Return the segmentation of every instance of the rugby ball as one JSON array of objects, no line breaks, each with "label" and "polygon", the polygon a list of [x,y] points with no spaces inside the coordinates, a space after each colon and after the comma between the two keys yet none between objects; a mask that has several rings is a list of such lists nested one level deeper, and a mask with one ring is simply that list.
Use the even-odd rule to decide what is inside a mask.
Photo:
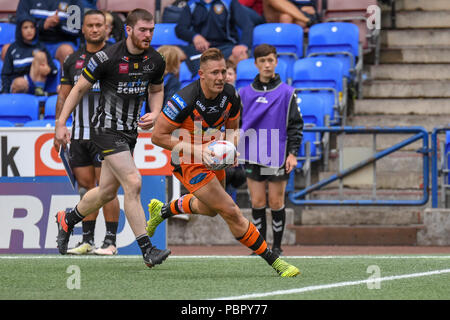
[{"label": "rugby ball", "polygon": [[212,170],[222,170],[233,165],[235,158],[236,154],[236,150],[235,146],[231,142],[224,140],[213,141],[213,142],[209,144],[208,148],[215,153],[213,158],[214,164],[210,166]]}]

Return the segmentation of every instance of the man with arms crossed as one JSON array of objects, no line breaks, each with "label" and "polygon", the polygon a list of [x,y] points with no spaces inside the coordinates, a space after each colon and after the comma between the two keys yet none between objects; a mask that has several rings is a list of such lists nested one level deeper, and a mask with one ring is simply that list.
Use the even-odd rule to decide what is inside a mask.
[{"label": "man with arms crossed", "polygon": [[[89,61],[81,76],[67,98],[55,129],[56,140],[64,146],[70,141],[70,134],[65,124],[71,112],[96,81],[100,81],[101,95],[99,104],[92,122],[93,127],[92,138],[103,159],[99,186],[88,191],[74,209],[68,212],[60,211],[56,215],[58,228],[57,245],[60,253],[65,255],[70,235],[74,225],[116,197],[118,187],[123,186],[125,214],[142,252],[145,264],[149,267],[162,263],[170,254],[170,250],[160,250],[153,246],[145,230],[146,225],[145,216],[140,200],[141,176],[134,162],[132,155],[137,139],[138,127],[144,130],[152,128],[160,112],[163,101],[163,76],[165,68],[165,62],[162,56],[150,47],[155,25],[152,14],[142,9],[135,9],[128,14],[126,23],[128,38],[96,53]],[[151,112],[139,118],[140,112],[147,95]]]},{"label": "man with arms crossed", "polygon": [[[243,244],[262,257],[281,277],[293,277],[299,274],[298,269],[282,260],[279,256],[271,251],[255,226],[244,217],[239,208],[225,190],[225,170],[211,171],[213,152],[207,148],[211,140],[217,138],[221,139],[220,130],[222,126],[235,133],[225,136],[231,143],[237,144],[241,103],[240,98],[233,86],[225,82],[226,76],[226,65],[224,57],[220,50],[216,48],[211,48],[202,53],[200,60],[199,79],[179,91],[164,106],[162,114],[158,119],[152,134],[152,142],[161,147],[172,151],[172,162],[174,166],[174,174],[184,185],[190,193],[165,205],[157,199],[152,199],[149,205],[150,219],[147,224],[147,231],[150,238],[154,234],[156,227],[165,219],[182,213],[212,216],[219,214],[225,221],[234,237]],[[182,157],[178,164],[177,158],[178,151],[182,151]],[[174,137],[178,130],[183,140]]]}]

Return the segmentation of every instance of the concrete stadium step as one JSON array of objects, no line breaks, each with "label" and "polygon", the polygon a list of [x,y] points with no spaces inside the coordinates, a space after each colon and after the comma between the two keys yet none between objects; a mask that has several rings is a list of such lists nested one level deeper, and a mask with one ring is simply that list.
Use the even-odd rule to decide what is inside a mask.
[{"label": "concrete stadium step", "polygon": [[[376,168],[377,172],[390,171],[394,171],[399,172],[403,171],[412,172],[422,172],[423,168],[423,156],[417,152],[411,151],[407,152],[403,151],[399,151],[384,157],[376,162]],[[333,171],[337,172],[339,169],[339,157],[330,157],[328,167],[329,171]],[[344,148],[348,147],[349,142],[343,142]]]},{"label": "concrete stadium step", "polygon": [[[416,188],[419,189],[423,182],[423,175],[421,172],[397,171],[384,171],[380,172],[377,172],[376,181],[377,189],[398,189],[396,190]],[[350,182],[343,184],[346,186],[363,189],[370,188],[374,182],[370,181],[365,182],[363,181],[357,181],[355,182]],[[319,172],[319,179],[322,180],[326,179],[337,173],[333,171],[334,172]],[[339,181],[334,182],[322,188],[325,190],[331,188],[333,189],[338,187]]]},{"label": "concrete stadium step", "polygon": [[[400,29],[417,28],[415,29],[424,28],[450,28],[450,11],[444,10],[437,11],[396,11],[396,28]],[[384,20],[382,25],[386,27],[390,27],[390,16],[385,13],[382,17],[383,21]]]},{"label": "concrete stadium step", "polygon": [[401,225],[422,224],[423,222],[422,208],[395,207],[395,210],[381,207],[333,207],[329,206],[321,207],[316,206],[303,209],[301,213],[301,225]]},{"label": "concrete stadium step", "polygon": [[401,47],[438,47],[440,48],[445,47],[450,47],[450,29],[398,29],[394,30],[386,30],[381,33],[381,41],[382,45],[390,48]]},{"label": "concrete stadium step", "polygon": [[355,100],[354,109],[354,113],[358,115],[375,115],[379,114],[386,115],[426,115],[427,117],[430,115],[450,115],[450,98],[435,98],[433,99],[365,99]]},{"label": "concrete stadium step", "polygon": [[396,64],[403,63],[425,63],[429,64],[436,63],[450,63],[450,48],[448,47],[433,48],[413,47],[405,47],[401,48],[382,48],[380,51],[380,63],[383,64],[388,63],[386,64],[392,63]]},{"label": "concrete stadium step", "polygon": [[[310,194],[310,199],[325,200],[344,200],[348,199],[359,200],[373,199],[373,194],[372,185],[368,188],[355,188],[345,187],[341,190],[337,188],[320,189]],[[397,189],[376,189],[376,198],[379,200],[418,200],[423,198],[423,189],[410,188],[401,190]],[[372,211],[376,212],[378,211],[382,212],[383,211],[392,213],[392,207],[381,207],[377,206],[369,207],[362,207],[344,206],[340,207],[334,206],[311,206],[305,209],[315,209],[328,210],[359,211],[365,212]],[[414,212],[426,208],[432,205],[427,203],[426,205],[419,207],[396,207],[396,209]],[[383,224],[380,220],[377,224]],[[303,219],[299,221],[303,223]],[[334,224],[334,222],[329,224]]]},{"label": "concrete stadium step", "polygon": [[366,98],[445,98],[450,97],[450,80],[375,80],[364,82],[363,93],[363,97]]},{"label": "concrete stadium step", "polygon": [[427,11],[431,11],[450,10],[450,2],[447,0],[434,0],[432,1],[428,0],[396,0],[396,11],[403,10],[414,10]]},{"label": "concrete stadium step", "polygon": [[[357,115],[348,117],[347,126],[361,126],[372,127],[376,126],[389,127],[402,127],[419,126],[424,128],[430,133],[434,128],[446,125],[450,123],[450,114],[434,115],[430,115],[425,118],[421,115],[412,115],[408,114],[402,115],[390,115],[389,116],[383,115]],[[390,136],[387,134],[383,134],[383,138]],[[385,108],[389,108],[388,104]]]},{"label": "concrete stadium step", "polygon": [[[378,134],[376,137],[376,150],[383,150],[387,148],[391,147],[403,141],[411,136],[411,134],[400,134]],[[345,134],[345,138],[342,143],[343,146],[348,147],[352,147],[356,148],[358,147],[369,148],[371,149],[373,145],[373,135]],[[396,152],[414,152],[420,149],[423,145],[422,141],[417,141],[402,148]]]},{"label": "concrete stadium step", "polygon": [[[167,239],[168,245],[234,245],[239,243],[231,233],[227,225],[222,218],[218,215],[214,217],[210,217],[198,215],[189,215],[187,220],[179,218],[172,218],[167,221]],[[292,245],[295,244],[295,231],[285,228],[282,244]],[[273,241],[271,213],[267,210],[267,241],[270,246]],[[294,210],[290,208],[286,208],[286,225],[290,225],[294,224]],[[245,217],[251,221],[251,209],[245,208],[242,211]],[[252,252],[249,249],[249,254]]]},{"label": "concrete stadium step", "polygon": [[385,65],[381,64],[381,65],[370,66],[370,78],[374,80],[386,79],[391,80],[439,80],[450,79],[450,64],[389,64]]},{"label": "concrete stadium step", "polygon": [[417,232],[425,227],[423,225],[401,226],[340,226],[332,225],[310,226],[297,226],[291,225],[287,228],[296,232],[296,244],[299,245],[417,245]]}]

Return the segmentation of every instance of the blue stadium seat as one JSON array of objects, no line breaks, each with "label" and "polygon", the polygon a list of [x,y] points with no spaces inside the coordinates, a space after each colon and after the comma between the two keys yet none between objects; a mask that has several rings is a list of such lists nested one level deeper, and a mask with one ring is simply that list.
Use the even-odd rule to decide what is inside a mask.
[{"label": "blue stadium seat", "polygon": [[0,23],[0,50],[6,44],[11,43],[15,41],[15,31],[16,27],[15,24],[5,23]]},{"label": "blue stadium seat", "polygon": [[[235,86],[237,90],[252,83],[255,77],[259,72],[254,62],[254,58],[250,58],[241,61],[238,63],[236,71],[236,81]],[[288,75],[288,67],[287,63],[283,60],[279,59],[275,72],[279,74],[282,81],[287,83]]]},{"label": "blue stadium seat", "polygon": [[58,96],[59,95],[53,95],[49,97],[48,98],[45,103],[44,114],[44,119],[55,119],[56,108],[56,104]]},{"label": "blue stadium seat", "polygon": [[61,68],[59,60],[53,59],[53,61],[56,66],[58,70],[58,71],[57,75],[47,79],[45,87],[45,91],[46,91],[49,93],[55,93],[57,92],[57,88],[60,82],[61,76]]},{"label": "blue stadium seat", "polygon": [[[52,95],[45,101],[44,114],[43,120],[55,120],[56,112],[56,104],[58,96],[59,95]],[[72,116],[71,114],[69,118],[67,121],[67,126],[71,126],[72,124]]]},{"label": "blue stadium seat", "polygon": [[304,122],[305,123],[313,124],[314,126],[321,127],[325,126],[325,122],[326,110],[325,102],[322,96],[318,94],[306,94],[300,91],[297,95],[297,103]]},{"label": "blue stadium seat", "polygon": [[302,27],[296,24],[274,23],[265,23],[254,27],[252,49],[261,44],[268,44],[272,45],[277,49],[277,53],[280,59],[285,61],[288,66],[288,78],[292,78],[291,70],[295,61],[303,57],[303,41],[304,33]]},{"label": "blue stadium seat", "polygon": [[182,88],[188,85],[199,78],[198,74],[192,78],[192,74],[187,65],[184,61],[180,64],[179,79],[179,80],[181,84],[180,88]]},{"label": "blue stadium seat", "polygon": [[24,125],[24,127],[55,127],[55,120],[53,119],[42,119],[38,120],[35,120],[26,122]]},{"label": "blue stadium seat", "polygon": [[33,120],[37,120],[39,115],[39,104],[38,100],[34,95],[24,94],[0,94],[0,119],[6,120],[11,122],[20,124],[29,121]]},{"label": "blue stadium seat", "polygon": [[184,46],[188,45],[188,43],[178,38],[175,33],[175,29],[176,23],[159,23],[155,24],[155,28],[153,37],[151,43],[152,47],[156,49],[160,46],[165,45],[169,45]]},{"label": "blue stadium seat", "polygon": [[299,92],[303,95],[310,94],[320,94],[324,100],[326,112],[330,117],[330,124],[336,124],[340,122],[339,113],[346,108],[346,89],[344,86],[344,74],[342,62],[336,59],[329,57],[312,57],[297,60],[294,65],[292,85]]},{"label": "blue stadium seat", "polygon": [[306,51],[306,57],[317,56],[329,56],[331,55],[341,60],[344,66],[345,76],[353,79],[356,72],[356,65],[360,55],[359,34],[358,26],[352,23],[346,22],[327,22],[325,23],[315,24],[310,29],[308,37],[308,45]]},{"label": "blue stadium seat", "polygon": [[0,118],[0,127],[13,127],[15,126],[14,123],[11,122],[6,120],[1,120]]},{"label": "blue stadium seat", "polygon": [[[297,98],[297,104],[302,115],[304,123],[304,127],[324,127],[326,122],[325,102],[320,94],[304,94],[300,92]],[[310,152],[311,160],[314,161],[321,159],[321,147],[322,133],[318,132],[303,132],[303,137],[302,144],[299,151],[299,158],[306,158],[306,142],[310,141]]]},{"label": "blue stadium seat", "polygon": [[[3,60],[0,59],[0,74],[3,68]],[[2,87],[1,84],[1,76],[0,78],[0,91]],[[1,47],[0,49],[1,51]]]}]

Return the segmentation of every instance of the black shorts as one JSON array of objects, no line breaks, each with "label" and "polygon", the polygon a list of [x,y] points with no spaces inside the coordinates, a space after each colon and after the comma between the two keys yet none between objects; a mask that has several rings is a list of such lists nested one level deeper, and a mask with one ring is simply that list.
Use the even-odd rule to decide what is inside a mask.
[{"label": "black shorts", "polygon": [[69,154],[69,159],[71,167],[83,167],[88,166],[101,167],[101,160],[97,148],[93,142],[89,140],[72,140],[70,145]]},{"label": "black shorts", "polygon": [[119,131],[106,128],[94,128],[92,135],[92,140],[96,146],[102,160],[106,156],[125,151],[129,151],[133,154],[137,139],[138,134],[137,130]]},{"label": "black shorts", "polygon": [[264,167],[260,165],[256,164],[252,164],[246,163],[244,165],[245,173],[246,177],[259,182],[266,181],[283,181],[289,179],[289,174],[286,173],[284,166],[280,168],[276,169]]}]

